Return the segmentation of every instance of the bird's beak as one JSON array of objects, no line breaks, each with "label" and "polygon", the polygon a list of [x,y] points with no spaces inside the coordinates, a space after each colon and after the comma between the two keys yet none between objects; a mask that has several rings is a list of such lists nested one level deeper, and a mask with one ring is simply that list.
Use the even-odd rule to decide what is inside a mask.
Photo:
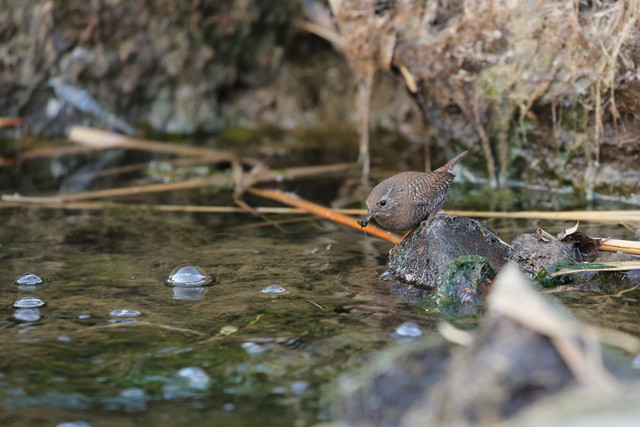
[{"label": "bird's beak", "polygon": [[369,219],[374,215],[374,211],[370,210],[367,213],[358,223],[363,228],[367,226],[369,222]]}]

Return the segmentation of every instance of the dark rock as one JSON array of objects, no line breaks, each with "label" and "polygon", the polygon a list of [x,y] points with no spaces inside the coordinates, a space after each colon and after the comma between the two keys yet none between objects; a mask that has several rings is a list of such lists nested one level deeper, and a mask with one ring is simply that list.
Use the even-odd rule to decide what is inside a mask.
[{"label": "dark rock", "polygon": [[516,237],[512,243],[513,250],[511,260],[520,265],[521,271],[530,277],[536,276],[543,268],[548,270],[552,264],[562,261],[573,262],[571,250],[569,245],[558,240],[546,241],[541,240],[534,234],[523,234]]},{"label": "dark rock", "polygon": [[366,370],[357,376],[343,377],[340,382],[338,394],[342,397],[337,400],[334,409],[335,416],[348,425],[361,426],[395,426],[408,409],[423,397],[424,392],[443,380],[446,373],[446,363],[450,357],[450,344],[441,338],[433,337],[420,343],[417,348],[399,347],[379,354],[376,360],[371,362]]},{"label": "dark rock", "polygon": [[549,406],[558,397],[576,388],[597,390],[610,389],[618,378],[631,378],[629,365],[601,349],[589,330],[568,315],[563,307],[541,296],[518,272],[516,267],[507,266],[503,269],[489,298],[489,313],[478,330],[460,340],[461,331],[441,333],[450,337],[458,336],[457,341],[468,345],[450,348],[442,339],[431,336],[411,347],[395,347],[381,353],[357,376],[349,376],[342,381],[334,411],[335,416],[349,425],[369,426],[460,425],[492,424],[520,415],[523,410],[542,400]]},{"label": "dark rock", "polygon": [[406,283],[433,290],[442,284],[450,265],[460,257],[467,255],[478,255],[487,259],[494,267],[499,268],[506,262],[511,253],[510,247],[500,239],[485,223],[464,217],[458,217],[446,215],[438,215],[424,227],[415,232],[392,250],[387,266],[389,270]]}]

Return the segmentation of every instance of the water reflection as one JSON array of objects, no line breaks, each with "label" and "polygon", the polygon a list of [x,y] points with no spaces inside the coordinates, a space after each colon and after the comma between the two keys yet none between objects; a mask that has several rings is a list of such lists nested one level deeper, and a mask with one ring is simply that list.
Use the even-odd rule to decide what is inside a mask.
[{"label": "water reflection", "polygon": [[[34,265],[34,252],[39,254],[38,272],[47,278],[47,286],[34,293],[47,303],[46,308],[16,307],[7,316],[0,338],[11,351],[3,352],[3,364],[12,368],[0,382],[0,408],[24,426],[26,408],[55,413],[48,425],[84,418],[82,414],[68,415],[68,409],[87,411],[89,423],[102,426],[107,419],[114,425],[129,423],[133,411],[140,425],[169,424],[181,415],[199,425],[222,416],[232,425],[280,425],[285,415],[289,424],[310,425],[318,424],[326,385],[344,371],[356,368],[376,349],[430,334],[436,321],[416,313],[411,305],[390,293],[395,282],[379,280],[391,245],[355,231],[316,228],[317,222],[286,225],[288,235],[266,227],[229,232],[229,223],[261,222],[253,217],[172,215],[128,212],[81,213],[47,211],[39,221],[18,221],[15,236],[37,235],[36,243],[13,242],[12,252],[0,253],[0,271],[8,271],[3,295],[7,307],[23,296],[10,281]],[[628,319],[623,329],[637,328],[636,294],[626,293],[624,310],[618,310],[622,299],[611,300],[606,314]],[[196,265],[208,268],[215,260],[216,287],[196,284],[210,276]],[[172,293],[158,282],[173,269]],[[187,270],[175,269],[181,259],[192,260]],[[159,412],[168,414],[169,422],[157,419]],[[587,311],[595,306],[580,300]],[[20,396],[9,394],[20,388]],[[260,415],[248,420],[249,413]]]},{"label": "water reflection", "polygon": [[203,293],[206,288],[199,286],[174,286],[173,289],[173,294],[172,299],[183,300],[199,301],[202,297]]},{"label": "water reflection", "polygon": [[24,322],[35,322],[41,318],[40,312],[38,308],[22,308],[14,311],[13,317],[17,320]]}]

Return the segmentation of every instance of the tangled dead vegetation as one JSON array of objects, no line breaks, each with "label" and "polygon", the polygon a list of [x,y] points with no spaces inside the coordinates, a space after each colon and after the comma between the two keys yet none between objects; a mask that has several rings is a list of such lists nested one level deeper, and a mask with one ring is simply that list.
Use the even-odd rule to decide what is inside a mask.
[{"label": "tangled dead vegetation", "polygon": [[[373,75],[378,71],[396,68],[404,78],[409,89],[414,92],[425,116],[437,131],[439,144],[446,147],[453,141],[474,134],[486,159],[488,175],[494,183],[503,181],[514,155],[513,145],[526,145],[532,133],[540,132],[551,136],[547,149],[556,158],[546,163],[551,171],[560,171],[576,152],[583,158],[583,184],[592,191],[601,160],[603,144],[634,144],[638,138],[630,135],[639,128],[640,86],[639,0],[606,1],[588,0],[401,0],[395,1],[331,0],[330,4],[337,27],[343,38],[342,49],[356,74],[360,88],[366,92]],[[367,94],[358,97],[360,111],[367,109]]]}]

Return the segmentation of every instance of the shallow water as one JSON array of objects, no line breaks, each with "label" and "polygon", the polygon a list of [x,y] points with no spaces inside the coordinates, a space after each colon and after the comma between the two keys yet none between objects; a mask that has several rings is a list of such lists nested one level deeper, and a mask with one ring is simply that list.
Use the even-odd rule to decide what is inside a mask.
[{"label": "shallow water", "polygon": [[[405,345],[413,339],[433,333],[436,320],[392,295],[390,283],[379,279],[391,244],[338,225],[315,219],[286,223],[279,230],[248,214],[171,214],[121,209],[110,211],[77,211],[20,209],[0,209],[0,338],[3,350],[0,363],[0,426],[54,425],[82,420],[92,426],[187,425],[306,425],[330,420],[328,407],[332,383],[340,373],[361,366],[374,350],[393,345]],[[591,294],[575,291],[560,296],[578,315],[594,323],[640,335],[637,324],[639,291],[635,290],[616,296],[627,285],[621,277],[609,288]],[[214,280],[203,287],[174,287],[165,282],[173,270],[184,264],[198,266]],[[572,224],[495,220],[488,222],[508,242],[516,233],[533,231],[538,225],[554,233]],[[229,204],[229,193],[202,190],[175,197],[177,204],[191,198],[210,205]],[[463,207],[473,199],[473,189],[455,187],[449,207]],[[628,230],[609,227],[583,227],[584,232],[630,239]],[[18,287],[16,277],[31,272],[44,279],[42,284]],[[14,308],[14,303],[29,294],[46,303],[40,307]],[[295,185],[313,194],[313,188],[326,188],[328,184],[310,180]],[[458,326],[473,327],[477,319],[458,319]],[[24,316],[16,313],[22,309],[39,310]]]},{"label": "shallow water", "polygon": [[[411,307],[392,297],[377,277],[388,244],[317,220],[286,226],[286,234],[269,227],[230,230],[226,223],[261,223],[252,217],[215,217],[216,225],[206,216],[116,212],[84,213],[78,212],[2,210],[2,227],[0,307],[3,354],[0,360],[1,425],[22,425],[82,420],[92,425],[182,425],[200,420],[221,419],[228,425],[276,425],[309,424],[322,418],[325,387],[339,372],[359,365],[368,352],[395,341],[389,334],[407,319],[428,328],[429,322],[414,313]],[[183,264],[198,265],[215,280],[200,291],[170,286],[164,282],[175,267]],[[16,320],[14,303],[25,295],[33,295],[45,302],[37,321]],[[205,386],[194,387],[178,375],[182,368],[200,368],[209,379]],[[23,291],[13,281],[27,271],[42,277],[43,284]],[[273,284],[287,289],[284,293],[270,294],[261,292]],[[135,310],[139,315],[123,313],[114,310]]]}]

